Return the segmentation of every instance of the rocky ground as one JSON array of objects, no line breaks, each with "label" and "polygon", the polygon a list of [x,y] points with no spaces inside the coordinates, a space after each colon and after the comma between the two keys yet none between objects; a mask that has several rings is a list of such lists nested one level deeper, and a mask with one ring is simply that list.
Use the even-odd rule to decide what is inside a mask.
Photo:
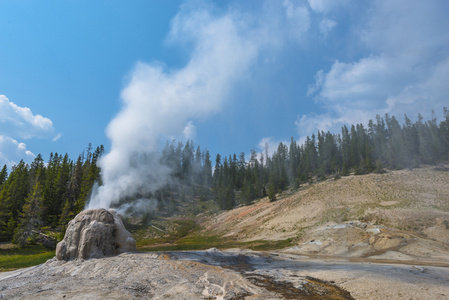
[{"label": "rocky ground", "polygon": [[447,299],[449,295],[449,267],[363,262],[352,262],[346,259],[319,259],[280,252],[257,252],[236,249],[225,251],[211,249],[206,251],[151,253],[125,253],[118,256],[99,259],[65,261],[51,260],[40,266],[10,272],[0,273],[0,299],[195,299]]},{"label": "rocky ground", "polygon": [[274,202],[263,199],[249,206],[241,207],[212,217],[196,216],[204,231],[195,234],[217,236],[224,240],[240,243],[261,240],[277,241],[289,239],[289,247],[275,251],[261,252],[238,249],[179,252],[147,253],[124,253],[118,256],[99,259],[63,261],[51,260],[40,266],[0,274],[0,299],[96,299],[100,298],[121,299],[141,298],[146,299],[449,299],[449,172],[438,171],[429,166],[412,170],[390,171],[385,174],[372,174],[360,176],[350,176],[304,186],[298,190],[284,193]]},{"label": "rocky ground", "polygon": [[385,174],[374,174],[343,177],[337,181],[330,180],[303,187],[298,191],[278,195],[279,200],[272,202],[264,199],[252,205],[238,208],[224,213],[205,222],[205,232],[210,232],[239,241],[292,239],[291,252],[307,255],[319,255],[345,257],[354,257],[432,262],[449,262],[449,172],[436,171],[431,167],[424,167],[419,169],[395,171],[390,171]]}]

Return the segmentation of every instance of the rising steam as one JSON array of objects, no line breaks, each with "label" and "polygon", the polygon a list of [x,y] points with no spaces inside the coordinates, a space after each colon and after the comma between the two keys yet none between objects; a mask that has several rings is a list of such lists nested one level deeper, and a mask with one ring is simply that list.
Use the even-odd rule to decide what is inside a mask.
[{"label": "rising steam", "polygon": [[[236,80],[246,73],[258,55],[260,45],[254,37],[258,34],[249,34],[241,17],[232,12],[218,17],[205,10],[193,10],[183,6],[181,12],[173,19],[169,40],[173,42],[181,42],[192,46],[193,51],[187,64],[179,70],[166,70],[158,64],[138,63],[133,72],[129,83],[121,93],[123,106],[120,112],[110,123],[107,129],[107,136],[112,141],[111,151],[100,160],[102,185],[95,189],[87,208],[108,208],[121,199],[153,192],[170,181],[170,169],[160,164],[157,153],[161,139],[180,135],[187,126],[192,126],[191,120],[208,117],[217,112],[221,107]],[[145,200],[139,199],[140,206]]]}]

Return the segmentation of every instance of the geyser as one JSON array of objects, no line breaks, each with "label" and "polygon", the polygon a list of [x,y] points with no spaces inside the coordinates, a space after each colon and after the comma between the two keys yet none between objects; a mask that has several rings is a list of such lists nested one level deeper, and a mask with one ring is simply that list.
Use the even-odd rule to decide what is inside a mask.
[{"label": "geyser", "polygon": [[101,258],[107,256],[113,256],[125,252],[132,252],[136,251],[136,243],[130,233],[126,230],[122,221],[115,210],[97,209],[89,209],[83,211],[77,215],[74,219],[70,221],[63,240],[57,244],[56,251],[56,256],[58,260],[68,260],[80,258],[84,259],[95,258]]},{"label": "geyser", "polygon": [[160,142],[164,140],[179,137],[188,128],[192,128],[194,122],[208,118],[219,112],[236,85],[246,77],[266,42],[260,38],[259,28],[253,28],[241,20],[245,18],[235,11],[220,15],[206,9],[197,9],[196,5],[182,5],[182,9],[171,22],[171,29],[168,37],[173,44],[179,43],[182,47],[191,43],[193,51],[185,65],[178,69],[166,68],[159,62],[148,63],[138,62],[131,74],[129,81],[121,93],[122,107],[120,111],[107,127],[107,135],[111,142],[111,151],[100,159],[102,185],[93,192],[87,208],[109,208],[118,204],[123,199],[130,199],[150,194],[171,183],[173,170],[160,163],[158,155]]}]

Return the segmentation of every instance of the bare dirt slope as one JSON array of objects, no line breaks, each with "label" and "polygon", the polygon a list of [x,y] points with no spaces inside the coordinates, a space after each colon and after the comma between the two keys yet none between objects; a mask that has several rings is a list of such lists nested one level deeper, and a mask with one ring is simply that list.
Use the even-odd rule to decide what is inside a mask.
[{"label": "bare dirt slope", "polygon": [[271,203],[266,198],[254,204],[222,213],[205,224],[206,232],[211,232],[241,241],[262,240],[280,240],[291,238],[293,242],[288,251],[300,254],[402,260],[429,262],[449,262],[449,172],[434,170],[431,166],[410,170],[390,171],[384,174],[373,174],[357,176],[349,176],[305,186],[298,191],[278,195],[278,200]]}]

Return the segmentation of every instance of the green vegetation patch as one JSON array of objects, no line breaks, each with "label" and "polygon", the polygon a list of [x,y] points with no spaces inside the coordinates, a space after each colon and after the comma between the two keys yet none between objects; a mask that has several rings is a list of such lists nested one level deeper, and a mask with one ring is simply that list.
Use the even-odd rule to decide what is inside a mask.
[{"label": "green vegetation patch", "polygon": [[17,269],[29,267],[41,264],[54,257],[55,256],[55,252],[44,247],[40,245],[34,245],[22,248],[18,248],[0,249],[0,272],[16,270]]},{"label": "green vegetation patch", "polygon": [[173,243],[169,243],[163,244],[159,243],[153,244],[148,244],[147,246],[141,247],[138,246],[138,250],[146,252],[149,251],[170,251],[193,250],[205,250],[213,247],[220,248],[230,248],[236,244],[231,243],[223,242],[219,236],[191,236],[176,241]]},{"label": "green vegetation patch", "polygon": [[258,240],[247,242],[241,244],[241,248],[246,248],[257,251],[265,251],[281,249],[286,248],[292,246],[293,242],[292,238],[287,238],[289,239],[274,241]]},{"label": "green vegetation patch", "polygon": [[292,239],[290,239],[275,241],[257,240],[248,242],[226,241],[218,236],[202,236],[200,237],[191,237],[177,241],[173,244],[155,244],[142,247],[138,247],[138,250],[143,252],[158,251],[174,251],[197,250],[204,250],[212,248],[226,249],[233,248],[243,248],[258,251],[265,251],[281,249],[291,246],[293,242]]},{"label": "green vegetation patch", "polygon": [[[229,238],[225,238],[219,235],[208,234],[201,231],[201,227],[193,219],[176,219],[174,220],[169,220],[164,224],[157,224],[166,231],[162,232],[156,230],[150,226],[145,229],[135,227],[136,231],[132,232],[136,239],[137,250],[142,252],[155,251],[170,251],[193,250],[205,250],[213,247],[221,249],[238,248],[243,248],[262,251],[279,249],[291,246],[292,240],[290,239],[275,241],[258,240],[247,242],[239,242]],[[146,238],[145,230],[152,233],[152,236]]]},{"label": "green vegetation patch", "polygon": [[[164,231],[160,231],[150,226],[145,229],[140,228],[137,230],[130,230],[136,240],[136,244],[138,248],[158,244],[172,244],[177,243],[188,235],[200,229],[194,220],[188,219],[177,219],[168,221],[167,223],[160,227],[164,228]],[[150,237],[146,238],[145,237],[148,232],[152,233]]]},{"label": "green vegetation patch", "polygon": [[226,240],[219,236],[213,235],[190,235],[176,240],[164,238],[157,238],[149,239],[137,242],[137,249],[140,251],[167,251],[190,250],[203,250],[208,249],[213,247],[220,248],[230,248],[238,246],[238,244],[234,242]]}]

